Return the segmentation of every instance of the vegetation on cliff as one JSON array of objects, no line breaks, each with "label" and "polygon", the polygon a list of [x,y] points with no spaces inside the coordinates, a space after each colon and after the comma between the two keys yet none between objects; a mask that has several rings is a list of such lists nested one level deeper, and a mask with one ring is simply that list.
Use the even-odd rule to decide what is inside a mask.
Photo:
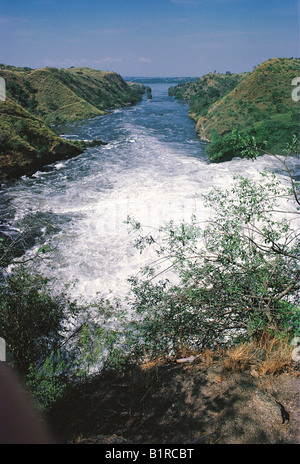
[{"label": "vegetation on cliff", "polygon": [[106,110],[138,102],[145,91],[145,87],[137,83],[133,86],[125,82],[120,75],[114,72],[105,72],[83,67],[79,68],[60,69],[56,68],[28,69],[3,66],[0,72],[6,83],[7,95],[16,102],[33,114],[49,124],[59,123],[88,118],[104,114]]},{"label": "vegetation on cliff", "polygon": [[[293,137],[299,135],[299,103],[293,100],[291,95],[293,89],[292,80],[299,75],[299,60],[291,58],[275,58],[266,61],[255,68],[252,73],[245,74],[233,89],[218,98],[213,96],[209,98],[208,85],[206,89],[207,102],[203,97],[200,91],[199,99],[196,92],[191,101],[191,113],[196,104],[199,109],[194,114],[197,122],[196,131],[202,139],[211,142],[206,151],[211,161],[220,161],[229,160],[236,156],[240,156],[240,151],[235,148],[231,133],[233,129],[239,132],[242,137],[254,137],[257,144],[272,152],[280,154],[285,146],[292,141]],[[190,95],[194,85],[192,82],[181,96]],[[176,94],[176,89],[171,92]]]},{"label": "vegetation on cliff", "polygon": [[8,97],[5,102],[0,102],[0,180],[4,180],[18,177],[24,174],[31,174],[44,165],[48,164],[60,159],[65,159],[78,155],[82,152],[81,148],[61,138],[38,118],[33,115]]},{"label": "vegetation on cliff", "polygon": [[82,144],[73,144],[62,139],[55,134],[48,125],[103,115],[109,109],[136,103],[141,99],[147,88],[138,83],[128,84],[117,74],[113,72],[103,72],[88,68],[71,68],[67,69],[47,68],[40,69],[18,68],[10,66],[0,65],[0,75],[5,79],[6,87],[6,101],[0,101],[0,157],[1,179],[16,177],[25,174],[30,174],[44,165],[60,159],[65,159],[80,154],[83,148]]},{"label": "vegetation on cliff", "polygon": [[209,73],[196,80],[195,82],[189,82],[181,83],[174,87],[170,87],[169,91],[169,95],[179,99],[183,99],[189,101],[189,116],[193,118],[197,122],[200,116],[204,117],[212,105],[218,100],[235,88],[237,84],[246,77],[250,73],[234,74],[228,72],[225,74]]}]

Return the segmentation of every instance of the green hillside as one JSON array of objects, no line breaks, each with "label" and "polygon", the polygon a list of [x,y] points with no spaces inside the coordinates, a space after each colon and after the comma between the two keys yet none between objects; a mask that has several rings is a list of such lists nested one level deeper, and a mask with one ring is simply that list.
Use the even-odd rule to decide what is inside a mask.
[{"label": "green hillside", "polygon": [[[299,68],[300,60],[291,58],[275,58],[266,61],[255,68],[252,73],[241,74],[241,80],[229,91],[225,92],[223,96],[214,95],[205,82],[211,75],[204,76],[196,82],[203,81],[203,88],[196,88],[193,94],[193,89],[196,83],[186,87],[180,96],[180,87],[176,94],[181,98],[190,99],[190,113],[197,122],[196,131],[202,140],[211,142],[206,151],[211,161],[220,161],[229,160],[236,156],[240,156],[240,152],[233,147],[230,135],[233,129],[237,129],[242,136],[254,136],[258,144],[264,145],[265,150],[280,154],[288,142],[291,142],[294,135],[299,136],[299,102],[295,102],[291,96],[293,88],[292,80],[299,75]],[[212,83],[217,77],[211,77]],[[223,75],[225,79],[231,76]]]},{"label": "green hillside", "polygon": [[0,75],[5,79],[7,94],[11,99],[36,116],[40,117],[49,124],[66,122],[94,117],[103,114],[109,109],[137,103],[145,91],[144,86],[132,86],[126,83],[118,73],[98,71],[90,68],[71,68],[67,69],[47,68],[38,69],[18,68],[1,65],[0,70]]},{"label": "green hillside", "polygon": [[0,101],[0,181],[18,177],[24,174],[31,174],[44,165],[60,159],[64,159],[79,155],[82,151],[80,148],[58,136],[39,119],[34,116],[15,102],[8,98],[5,102]]},{"label": "green hillside", "polygon": [[243,136],[254,136],[259,145],[267,142],[264,148],[268,151],[280,154],[284,148],[292,139],[293,135],[299,135],[299,104],[291,98],[293,78],[299,75],[299,60],[284,58],[270,59],[260,65],[228,95],[214,104],[205,118],[200,118],[197,123],[197,131],[200,137],[213,141],[206,151],[211,160],[216,161],[231,158],[240,154],[231,147],[230,138],[225,136],[236,128]]},{"label": "green hillside", "polygon": [[179,99],[183,99],[189,101],[189,116],[198,121],[199,118],[205,116],[212,105],[218,100],[235,88],[237,84],[246,77],[250,73],[233,74],[229,72],[225,74],[213,73],[209,73],[201,77],[194,82],[189,82],[181,83],[176,86],[169,89],[169,95]]},{"label": "green hillside", "polygon": [[104,72],[86,68],[72,68],[68,69],[46,68],[41,69],[17,68],[12,66],[0,65],[0,77],[5,78],[7,101],[0,101],[0,179],[14,178],[26,174],[30,174],[44,165],[60,159],[65,159],[80,154],[84,148],[84,144],[76,145],[66,141],[55,134],[48,125],[95,117],[104,114],[109,109],[137,103],[149,89],[138,83],[130,84],[125,82],[120,75],[113,72]]}]

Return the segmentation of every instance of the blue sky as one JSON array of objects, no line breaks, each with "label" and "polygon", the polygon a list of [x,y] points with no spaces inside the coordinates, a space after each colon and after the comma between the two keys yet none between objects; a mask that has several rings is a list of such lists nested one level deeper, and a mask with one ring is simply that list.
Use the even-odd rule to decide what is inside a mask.
[{"label": "blue sky", "polygon": [[47,66],[63,67],[78,66],[88,66],[96,69],[116,71],[124,76],[199,76],[211,71],[226,72],[252,71],[253,67],[271,57],[299,57],[299,0],[0,0],[0,63],[37,68]]}]

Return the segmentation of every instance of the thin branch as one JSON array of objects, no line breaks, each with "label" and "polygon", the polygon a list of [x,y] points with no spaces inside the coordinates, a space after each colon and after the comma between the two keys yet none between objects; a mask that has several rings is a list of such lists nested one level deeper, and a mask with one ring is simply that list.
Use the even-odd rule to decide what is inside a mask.
[{"label": "thin branch", "polygon": [[292,188],[293,195],[298,205],[300,205],[300,201],[297,195],[297,193],[295,187],[294,178],[293,180],[292,174],[288,166],[287,165],[286,160],[289,154],[288,153],[283,161],[278,155],[267,152],[259,148],[258,149],[259,151],[264,154],[266,153],[271,156],[273,156],[279,161],[283,164],[287,172],[290,179],[291,184]]}]

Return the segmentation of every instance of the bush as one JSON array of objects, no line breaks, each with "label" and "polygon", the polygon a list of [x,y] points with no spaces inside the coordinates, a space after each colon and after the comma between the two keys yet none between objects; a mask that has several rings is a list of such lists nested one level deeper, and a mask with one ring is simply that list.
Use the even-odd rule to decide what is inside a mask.
[{"label": "bush", "polygon": [[216,132],[212,133],[211,142],[207,147],[205,151],[210,161],[217,162],[229,161],[235,157],[244,157],[254,159],[260,154],[272,151],[272,153],[281,155],[285,153],[287,145],[291,144],[299,132],[297,122],[293,120],[293,113],[286,115],[281,115],[280,117],[258,122],[249,128],[241,130],[234,129],[229,133],[221,135]]},{"label": "bush", "polygon": [[235,157],[240,155],[239,151],[235,149],[231,135],[232,134],[228,134],[224,136],[214,133],[211,142],[207,147],[205,151],[210,161],[215,162],[228,161]]},{"label": "bush", "polygon": [[64,339],[63,331],[67,320],[76,313],[77,308],[62,295],[56,296],[51,294],[48,280],[37,274],[30,274],[21,267],[15,269],[0,286],[0,334],[7,342],[9,358],[20,373],[27,375],[30,365],[50,355],[52,351],[58,348]]},{"label": "bush", "polygon": [[51,352],[49,356],[47,356],[41,364],[33,364],[29,366],[26,385],[34,396],[38,406],[43,409],[49,409],[58,399],[62,397],[69,381],[67,374],[69,370],[69,365],[66,360],[62,359],[59,349],[55,352]]},{"label": "bush", "polygon": [[[13,366],[24,380],[32,395],[40,407],[45,408],[51,407],[55,401],[62,396],[67,386],[76,382],[85,381],[103,365],[119,369],[124,363],[126,357],[123,344],[120,350],[120,343],[123,327],[121,323],[122,310],[117,305],[113,306],[108,302],[101,299],[92,305],[78,306],[76,302],[70,301],[67,294],[63,292],[55,294],[51,291],[50,284],[52,282],[38,274],[30,272],[21,266],[14,266],[12,271],[0,285],[0,334],[6,341],[8,363]],[[105,324],[117,319],[120,326],[120,331],[111,328]],[[44,253],[49,252],[49,247],[45,245],[39,249]]]},{"label": "bush", "polygon": [[[237,178],[231,189],[225,191],[214,189],[205,198],[207,206],[214,209],[214,215],[204,230],[194,217],[190,224],[185,223],[175,226],[172,222],[160,231],[163,237],[160,241],[153,236],[139,237],[136,243],[142,251],[147,243],[155,247],[158,257],[157,265],[143,270],[145,277],[132,278],[133,297],[131,303],[133,317],[132,332],[136,334],[135,347],[141,357],[145,353],[154,356],[179,352],[187,347],[191,350],[252,338],[262,331],[267,331],[293,338],[299,328],[299,309],[297,309],[299,244],[297,233],[285,217],[276,219],[272,215],[278,209],[277,202],[283,198],[293,202],[296,198],[271,174],[263,173],[260,185],[246,178]],[[159,280],[159,266],[164,260],[168,262],[168,268],[173,274],[172,278]]]}]

